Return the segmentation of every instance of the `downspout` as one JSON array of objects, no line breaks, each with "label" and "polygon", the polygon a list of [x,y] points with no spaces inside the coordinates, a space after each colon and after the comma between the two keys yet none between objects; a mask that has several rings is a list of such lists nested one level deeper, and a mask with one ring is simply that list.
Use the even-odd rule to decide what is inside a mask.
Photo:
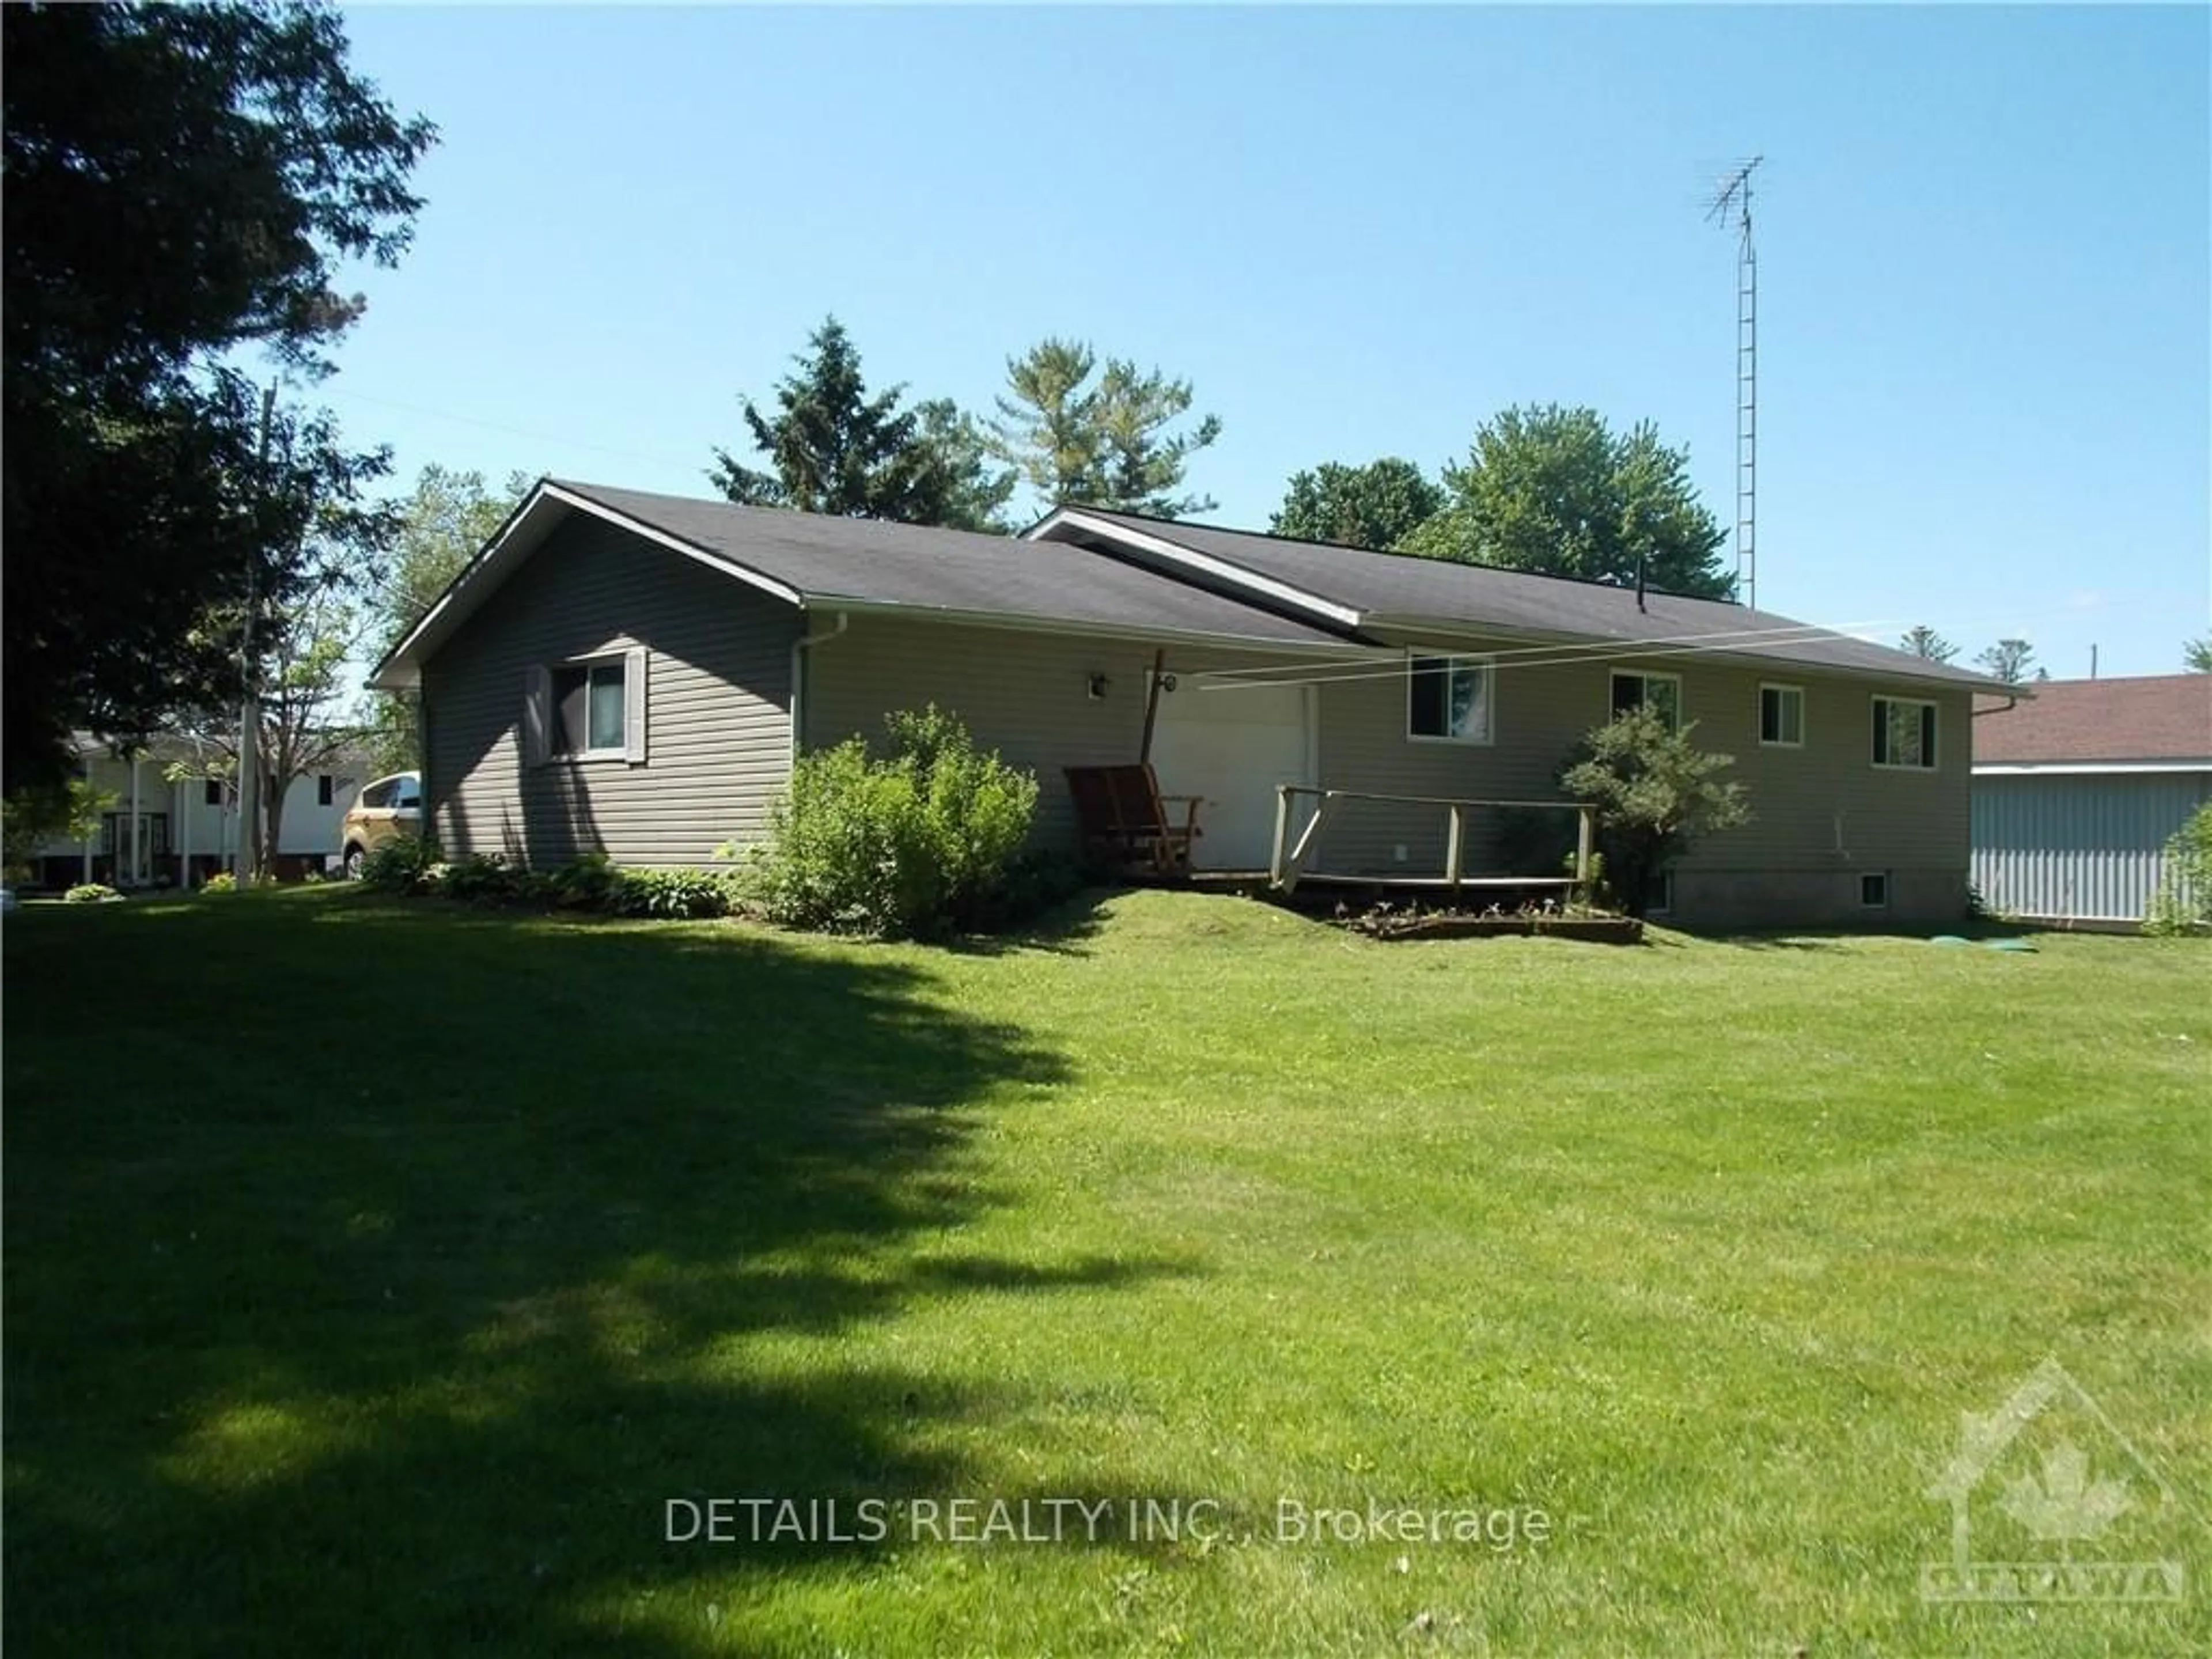
[{"label": "downspout", "polygon": [[793,641],[790,664],[791,710],[790,753],[794,763],[802,750],[805,729],[804,712],[806,652],[845,635],[849,626],[849,613],[840,610],[836,616],[836,625],[830,632],[822,635],[803,634]]}]

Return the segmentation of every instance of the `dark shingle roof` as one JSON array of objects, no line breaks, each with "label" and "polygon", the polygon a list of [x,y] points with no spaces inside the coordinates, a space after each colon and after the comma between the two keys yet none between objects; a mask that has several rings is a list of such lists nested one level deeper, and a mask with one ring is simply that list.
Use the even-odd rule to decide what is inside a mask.
[{"label": "dark shingle roof", "polygon": [[1696,648],[1836,669],[1988,687],[1987,678],[1736,604],[1650,592],[1640,611],[1632,589],[1397,554],[1389,554],[1077,507],[1072,512],[1176,544],[1378,618],[1495,627],[1510,631],[1650,643],[1699,641]]},{"label": "dark shingle roof", "polygon": [[2033,700],[1980,713],[1974,722],[1974,762],[1978,764],[2091,764],[2197,760],[2212,767],[2212,674],[2193,673],[2156,677],[2036,683]]},{"label": "dark shingle roof", "polygon": [[556,479],[548,482],[658,529],[708,554],[779,580],[811,603],[834,607],[838,601],[1006,616],[1049,621],[1250,639],[1272,643],[1340,642],[1341,636],[1067,545],[963,532],[744,507]]}]

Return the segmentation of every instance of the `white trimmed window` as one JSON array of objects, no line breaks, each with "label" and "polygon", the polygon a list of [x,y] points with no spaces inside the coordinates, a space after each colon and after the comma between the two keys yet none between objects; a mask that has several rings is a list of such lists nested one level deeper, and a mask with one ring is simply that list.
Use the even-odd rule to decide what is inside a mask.
[{"label": "white trimmed window", "polygon": [[1647,671],[1614,669],[1611,673],[1610,714],[1613,718],[1641,708],[1656,711],[1670,732],[1679,730],[1681,723],[1682,697],[1680,675]]},{"label": "white trimmed window", "polygon": [[1937,764],[1937,706],[1930,701],[1878,696],[1872,699],[1871,758],[1873,766],[1884,769],[1934,770]]},{"label": "white trimmed window", "polygon": [[1492,741],[1493,666],[1487,659],[1461,656],[1417,656],[1409,659],[1407,671],[1407,736],[1410,740],[1487,744]]},{"label": "white trimmed window", "polygon": [[1759,744],[1764,746],[1802,748],[1804,741],[1804,692],[1801,686],[1762,682],[1759,689]]},{"label": "white trimmed window", "polygon": [[531,764],[544,764],[551,760],[622,760],[635,765],[646,760],[646,653],[640,647],[623,652],[532,668],[526,679],[524,736]]}]

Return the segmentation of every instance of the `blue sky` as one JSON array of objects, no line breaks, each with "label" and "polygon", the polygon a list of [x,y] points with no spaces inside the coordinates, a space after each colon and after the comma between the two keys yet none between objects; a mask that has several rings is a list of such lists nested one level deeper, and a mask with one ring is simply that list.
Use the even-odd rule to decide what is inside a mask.
[{"label": "blue sky", "polygon": [[1760,271],[1759,596],[1764,608],[1881,635],[1924,619],[1967,648],[2023,635],[2055,672],[2163,673],[2212,611],[2212,12],[2190,9],[359,9],[348,14],[357,68],[444,132],[417,180],[428,202],[404,264],[361,277],[372,305],[321,395],[356,441],[392,443],[404,477],[428,462],[707,495],[711,448],[740,444],[739,392],[763,396],[826,312],[847,323],[872,380],[988,410],[1009,356],[1054,332],[1188,378],[1225,429],[1190,472],[1220,522],[1263,529],[1291,472],[1323,460],[1461,458],[1479,421],[1515,402],[1589,403],[1617,424],[1654,419],[1723,521],[1734,517],[1735,245],[1699,205],[1723,163],[1763,152],[1755,207]]}]

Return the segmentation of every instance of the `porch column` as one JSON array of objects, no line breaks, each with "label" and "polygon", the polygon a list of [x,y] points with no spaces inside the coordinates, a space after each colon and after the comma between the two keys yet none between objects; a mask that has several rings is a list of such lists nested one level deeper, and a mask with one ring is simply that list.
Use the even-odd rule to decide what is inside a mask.
[{"label": "porch column", "polygon": [[176,851],[179,861],[178,886],[179,891],[190,890],[190,799],[188,793],[189,779],[180,776],[174,782],[174,814]]}]

